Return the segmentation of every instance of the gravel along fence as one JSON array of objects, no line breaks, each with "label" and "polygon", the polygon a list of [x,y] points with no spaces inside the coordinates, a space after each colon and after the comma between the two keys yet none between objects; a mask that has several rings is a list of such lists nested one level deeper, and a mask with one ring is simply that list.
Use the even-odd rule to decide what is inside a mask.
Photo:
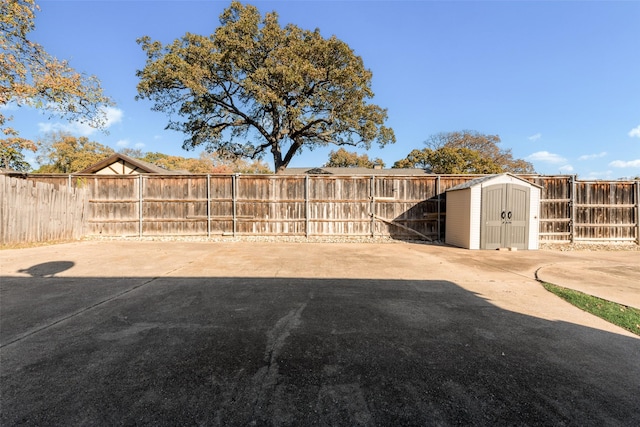
[{"label": "gravel along fence", "polygon": [[[338,236],[328,237],[275,236],[248,236],[226,237],[184,236],[126,237],[96,236],[89,236],[82,239],[93,241],[121,241],[125,240],[140,241],[171,241],[194,242],[263,242],[312,243],[361,243],[384,244],[421,244],[442,246],[443,243],[420,240],[397,240],[390,237],[342,237]],[[633,243],[540,243],[540,250],[559,251],[640,251],[640,245]]]},{"label": "gravel along fence", "polygon": [[560,244],[540,243],[540,250],[574,251],[588,251],[592,252],[601,251],[640,251],[640,245],[633,243],[609,243],[605,244],[599,243],[572,243]]}]

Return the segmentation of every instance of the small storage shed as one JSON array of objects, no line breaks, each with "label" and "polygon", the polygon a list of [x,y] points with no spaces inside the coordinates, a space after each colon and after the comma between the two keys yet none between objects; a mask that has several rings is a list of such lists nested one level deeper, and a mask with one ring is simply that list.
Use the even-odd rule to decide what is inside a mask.
[{"label": "small storage shed", "polygon": [[445,243],[470,249],[499,249],[503,248],[531,250],[538,250],[539,238],[539,216],[541,187],[509,173],[481,177],[451,188],[446,191]]}]

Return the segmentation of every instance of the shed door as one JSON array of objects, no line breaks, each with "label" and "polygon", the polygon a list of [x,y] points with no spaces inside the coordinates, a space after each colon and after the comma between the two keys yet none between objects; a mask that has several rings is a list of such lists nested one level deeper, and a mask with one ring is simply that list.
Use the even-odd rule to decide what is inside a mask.
[{"label": "shed door", "polygon": [[520,249],[528,249],[530,187],[511,184],[498,184],[482,188],[481,238],[481,249],[494,249],[506,247],[512,247]]}]

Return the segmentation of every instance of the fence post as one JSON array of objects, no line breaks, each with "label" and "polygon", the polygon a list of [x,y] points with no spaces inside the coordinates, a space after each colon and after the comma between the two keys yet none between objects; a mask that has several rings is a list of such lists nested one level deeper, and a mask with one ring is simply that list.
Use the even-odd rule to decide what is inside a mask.
[{"label": "fence post", "polygon": [[143,187],[144,189],[143,178],[144,178],[142,174],[138,174],[139,196],[139,231],[138,229],[139,238],[141,238],[143,234]]},{"label": "fence post", "polygon": [[575,243],[576,225],[576,213],[577,209],[576,202],[577,204],[576,189],[576,175],[571,175],[570,180],[571,189],[570,206],[570,223],[569,221],[570,227],[570,243]]},{"label": "fence post", "polygon": [[635,180],[635,203],[636,207],[635,208],[636,230],[636,243],[640,246],[640,180]]},{"label": "fence post", "polygon": [[210,178],[211,178],[210,174],[207,174],[207,186],[206,190],[207,200],[206,212],[207,218],[207,237],[210,238],[211,236],[211,206],[210,208],[211,202],[211,185]]},{"label": "fence post", "polygon": [[308,238],[310,233],[310,191],[309,176],[307,173],[305,176],[305,190],[304,194],[305,200],[305,237]]},{"label": "fence post", "polygon": [[237,196],[238,190],[237,186],[238,186],[237,182],[238,174],[234,174],[232,177],[232,220],[233,228],[232,233],[233,237],[236,237],[237,229]]},{"label": "fence post", "polygon": [[441,228],[441,188],[440,175],[437,175],[436,180],[436,186],[437,208],[437,220],[436,225],[437,235],[438,241],[442,241]]},{"label": "fence post", "polygon": [[372,238],[376,237],[375,236],[375,177],[373,174],[370,178],[370,216],[371,220],[370,225],[370,233]]}]

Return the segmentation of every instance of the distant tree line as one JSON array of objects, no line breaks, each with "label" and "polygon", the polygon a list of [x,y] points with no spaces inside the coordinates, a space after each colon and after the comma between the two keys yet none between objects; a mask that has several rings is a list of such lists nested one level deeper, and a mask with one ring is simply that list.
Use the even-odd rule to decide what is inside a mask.
[{"label": "distant tree line", "polygon": [[[114,149],[84,137],[76,137],[70,134],[62,132],[50,133],[45,139],[37,142],[38,150],[37,161],[41,165],[34,173],[77,173],[115,153]],[[130,157],[150,163],[170,171],[180,170],[200,174],[231,173],[271,173],[267,164],[259,160],[250,161],[236,158],[224,159],[217,154],[204,152],[197,158],[189,158],[156,152],[143,152],[142,150],[125,148],[119,152]]]},{"label": "distant tree line", "polygon": [[[508,172],[515,173],[535,173],[533,165],[522,159],[514,159],[510,149],[501,149],[498,145],[501,141],[498,135],[487,135],[474,131],[468,131],[441,133],[433,135],[425,142],[426,148],[413,150],[404,158],[395,162],[392,168],[420,168],[430,173],[441,174],[492,174]],[[340,148],[336,151],[331,151],[328,162],[323,166],[332,167],[356,167],[373,168],[377,166],[384,167],[384,162],[380,159],[370,160],[367,154],[360,154]]]},{"label": "distant tree line", "polygon": [[[510,151],[499,148],[500,138],[496,135],[486,135],[473,131],[440,133],[430,137],[425,143],[425,148],[412,150],[407,157],[395,162],[392,168],[421,168],[429,173],[442,174],[489,174],[509,172],[514,173],[535,173],[532,164],[521,159],[515,159]],[[77,173],[115,153],[114,149],[84,137],[78,137],[62,132],[55,132],[32,144],[37,153],[37,161],[40,165],[34,173]],[[144,152],[139,149],[124,148],[120,152],[130,157],[147,162],[171,171],[181,170],[193,173],[207,174],[224,173],[272,173],[270,167],[261,160],[251,160],[234,156],[224,157],[217,153],[202,152],[197,158],[192,158],[166,154],[158,152]],[[330,152],[328,161],[322,165],[326,167],[384,168],[385,164],[380,158],[370,159],[367,154],[361,154],[341,148]],[[14,169],[28,172],[32,168],[24,159],[14,156]],[[13,149],[11,145],[2,146],[1,154]]]}]

